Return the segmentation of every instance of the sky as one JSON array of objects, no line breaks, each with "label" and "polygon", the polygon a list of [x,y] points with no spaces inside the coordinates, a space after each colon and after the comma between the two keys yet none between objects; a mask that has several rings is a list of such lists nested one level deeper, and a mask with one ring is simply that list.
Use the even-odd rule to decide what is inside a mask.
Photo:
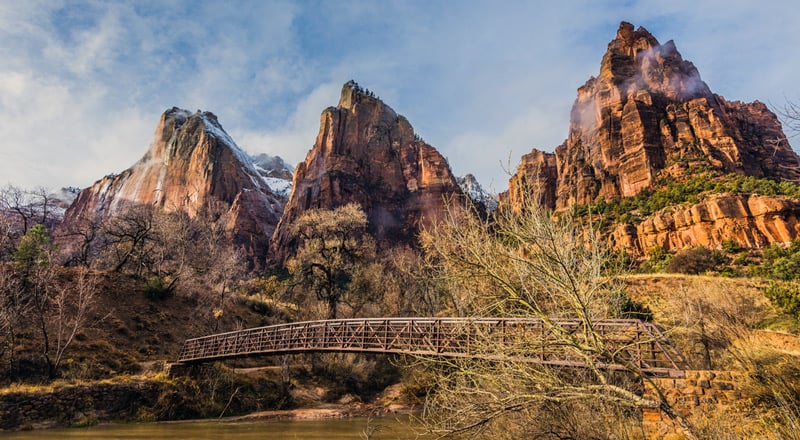
[{"label": "sky", "polygon": [[0,186],[8,183],[29,188],[87,187],[102,176],[127,169],[146,152],[161,114],[170,107],[212,111],[239,146],[249,152],[277,155],[294,164],[301,162],[316,139],[321,111],[337,104],[342,84],[353,78],[411,121],[417,133],[447,158],[455,175],[474,174],[486,188],[499,193],[507,188],[508,173],[532,147],[552,152],[567,136],[570,110],[578,87],[599,71],[600,61],[621,20],[645,27],[662,43],[672,39],[683,56],[694,63],[711,90],[731,100],[757,100],[780,107],[787,99],[800,102],[800,9],[794,1],[684,0],[656,1],[565,0],[561,2],[476,0],[174,1],[0,0]]}]

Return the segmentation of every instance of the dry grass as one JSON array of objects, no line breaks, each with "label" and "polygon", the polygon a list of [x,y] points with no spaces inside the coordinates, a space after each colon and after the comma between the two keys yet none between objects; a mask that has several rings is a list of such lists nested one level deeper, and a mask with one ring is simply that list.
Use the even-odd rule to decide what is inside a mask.
[{"label": "dry grass", "polygon": [[772,307],[763,293],[769,282],[754,278],[727,278],[708,276],[669,275],[636,275],[625,278],[628,295],[651,308],[656,322],[668,329],[670,337],[688,359],[692,367],[699,369],[713,368],[738,372],[742,378],[736,387],[746,397],[733,406],[694,414],[690,420],[699,438],[714,440],[741,438],[768,439],[800,439],[800,337],[787,332],[768,329],[781,322],[781,314]]}]

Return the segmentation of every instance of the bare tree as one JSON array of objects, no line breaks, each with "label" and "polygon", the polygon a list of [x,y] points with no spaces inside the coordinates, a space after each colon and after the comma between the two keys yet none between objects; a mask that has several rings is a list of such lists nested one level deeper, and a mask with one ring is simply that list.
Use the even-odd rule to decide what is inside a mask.
[{"label": "bare tree", "polygon": [[34,223],[34,218],[37,214],[33,204],[30,199],[27,192],[21,188],[9,184],[0,190],[0,211],[15,216],[20,223],[20,235],[26,234],[28,230]]},{"label": "bare tree", "polygon": [[143,273],[149,257],[147,247],[154,238],[154,210],[152,206],[146,205],[130,206],[116,216],[105,222],[103,230],[104,246],[112,255],[112,265],[114,271],[119,271],[128,265],[135,274],[139,275]]},{"label": "bare tree", "polygon": [[52,304],[51,325],[55,340],[54,353],[52,357],[52,370],[57,371],[63,359],[64,354],[69,347],[80,330],[85,328],[95,303],[96,285],[96,279],[90,274],[86,268],[78,268],[75,274],[75,279],[58,285],[52,298]]},{"label": "bare tree", "polygon": [[28,193],[32,207],[32,211],[34,214],[34,221],[44,225],[49,228],[54,226],[54,223],[58,221],[57,211],[55,209],[55,200],[48,189],[40,186],[28,191]]},{"label": "bare tree", "polygon": [[101,250],[100,241],[103,226],[101,222],[95,218],[91,214],[87,214],[72,223],[66,228],[60,231],[59,238],[59,243],[64,246],[60,251],[65,254],[66,265],[77,265],[87,267],[91,267]]},{"label": "bare tree", "polygon": [[203,286],[203,290],[210,293],[207,298],[210,302],[215,330],[219,330],[220,320],[224,313],[229,295],[233,285],[245,275],[245,264],[241,251],[235,248],[227,228],[228,220],[225,209],[220,209],[195,218],[199,233],[197,239],[193,241],[193,247],[191,263],[194,275]]},{"label": "bare tree", "polygon": [[29,311],[32,323],[38,330],[42,339],[41,353],[47,365],[50,375],[55,375],[55,366],[50,355],[51,344],[49,328],[49,315],[51,303],[51,296],[54,286],[56,274],[52,264],[53,256],[53,250],[45,227],[38,223],[23,237],[14,255],[16,274],[19,278],[21,285],[19,299],[22,307]]},{"label": "bare tree", "polygon": [[800,104],[789,100],[788,99],[782,108],[778,108],[776,112],[780,117],[783,123],[784,128],[786,128],[789,133],[789,137],[797,136],[800,132]]},{"label": "bare tree", "polygon": [[[490,316],[534,318],[541,322],[541,333],[502,341],[492,340],[490,345],[474,349],[497,353],[553,352],[580,362],[584,367],[580,369],[564,369],[513,359],[476,360],[472,359],[427,359],[435,374],[436,392],[429,396],[425,417],[436,431],[452,434],[474,433],[489,429],[503,429],[508,426],[541,426],[548,417],[525,424],[525,417],[555,406],[588,406],[632,411],[645,407],[661,408],[684,427],[689,438],[693,438],[687,422],[672,411],[663,397],[657,401],[646,399],[636,391],[643,381],[651,382],[643,371],[625,357],[625,347],[609,345],[598,328],[598,321],[618,315],[621,284],[604,274],[611,257],[594,229],[581,226],[566,214],[555,220],[535,202],[536,197],[530,197],[519,214],[506,210],[499,211],[493,224],[458,210],[452,210],[448,220],[422,233],[422,244],[431,265],[438,277],[448,286],[452,296],[451,313],[473,316]],[[624,365],[625,374],[620,374],[603,367],[610,364]],[[577,324],[571,330],[558,323],[557,319],[571,319]],[[532,432],[523,430],[520,435],[531,436]]]},{"label": "bare tree", "polygon": [[9,257],[15,247],[18,236],[14,223],[11,217],[4,212],[0,212],[0,261],[2,261]]},{"label": "bare tree", "polygon": [[27,314],[27,309],[26,304],[23,300],[20,280],[11,264],[4,263],[0,263],[0,360],[5,365],[10,365],[14,363],[17,343],[17,337],[24,325]]}]

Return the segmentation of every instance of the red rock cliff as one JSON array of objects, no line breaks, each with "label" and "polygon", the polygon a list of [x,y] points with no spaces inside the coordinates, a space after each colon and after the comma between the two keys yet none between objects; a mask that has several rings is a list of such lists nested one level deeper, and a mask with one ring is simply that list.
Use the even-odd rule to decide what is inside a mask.
[{"label": "red rock cliff", "polygon": [[272,252],[280,263],[293,244],[293,239],[290,235],[290,226],[306,209],[331,209],[353,202],[360,204],[367,214],[370,230],[378,240],[412,243],[422,223],[435,219],[444,206],[446,199],[463,196],[446,161],[437,150],[416,136],[408,120],[351,81],[344,85],[338,106],[325,109],[321,116],[320,130],[313,147],[295,172],[292,191],[272,241]]},{"label": "red rock cliff", "polygon": [[[572,110],[568,139],[552,154],[535,151],[524,157],[512,181],[512,186],[523,180],[544,183],[544,205],[559,210],[578,204],[590,203],[601,197],[608,199],[632,196],[653,183],[658,173],[674,160],[689,157],[701,157],[720,171],[780,179],[800,180],[800,160],[788,144],[776,116],[762,103],[729,102],[711,92],[692,63],[682,59],[672,40],[662,45],[644,28],[634,29],[633,24],[622,22],[602,61],[599,76],[590,78],[580,89]],[[508,200],[513,206],[516,196],[512,190]],[[551,165],[556,162],[555,179]]]},{"label": "red rock cliff", "polygon": [[[789,145],[776,116],[762,103],[730,102],[711,92],[692,63],[683,59],[672,41],[661,45],[646,29],[623,22],[603,57],[599,75],[591,78],[580,88],[571,112],[569,133],[565,142],[550,153],[535,150],[524,156],[509,184],[504,203],[513,208],[521,206],[526,187],[536,190],[542,204],[551,209],[564,210],[576,205],[635,196],[645,188],[652,188],[662,176],[677,180],[688,178],[692,167],[681,164],[690,163],[722,174],[733,173],[777,180],[800,181],[800,160]],[[671,249],[700,245],[719,246],[724,239],[733,239],[747,247],[759,247],[772,242],[785,242],[798,237],[800,203],[786,199],[771,199],[746,195],[729,195],[707,199],[694,206],[676,207],[645,219],[639,224],[618,225],[610,238],[618,247],[640,254],[656,244]],[[738,209],[721,209],[733,206]]]},{"label": "red rock cliff", "polygon": [[150,147],[142,159],[121,174],[107,176],[81,192],[65,214],[65,227],[86,217],[103,219],[111,217],[125,207],[138,204],[155,206],[168,211],[183,210],[193,216],[220,202],[230,208],[230,227],[236,241],[243,245],[256,262],[265,258],[269,240],[279,219],[284,203],[273,194],[255,169],[251,159],[243,152],[223,129],[215,115],[209,112],[193,113],[173,107],[162,115]]}]

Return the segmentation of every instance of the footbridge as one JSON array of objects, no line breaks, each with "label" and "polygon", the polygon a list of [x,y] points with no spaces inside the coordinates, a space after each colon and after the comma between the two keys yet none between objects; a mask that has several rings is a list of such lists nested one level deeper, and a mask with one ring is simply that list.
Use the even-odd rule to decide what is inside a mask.
[{"label": "footbridge", "polygon": [[310,321],[267,326],[217,334],[186,340],[177,360],[179,365],[254,356],[310,352],[345,352],[403,354],[418,356],[464,357],[501,360],[516,360],[556,366],[586,367],[586,358],[569,345],[581,344],[588,338],[600,338],[600,343],[588,344],[594,347],[600,345],[604,348],[596,353],[598,364],[605,369],[624,370],[636,368],[651,376],[682,377],[687,367],[685,360],[671,344],[658,326],[635,319],[609,319],[595,322],[590,332],[580,320],[560,319],[550,320],[546,323],[538,319],[498,318],[371,318]]}]

